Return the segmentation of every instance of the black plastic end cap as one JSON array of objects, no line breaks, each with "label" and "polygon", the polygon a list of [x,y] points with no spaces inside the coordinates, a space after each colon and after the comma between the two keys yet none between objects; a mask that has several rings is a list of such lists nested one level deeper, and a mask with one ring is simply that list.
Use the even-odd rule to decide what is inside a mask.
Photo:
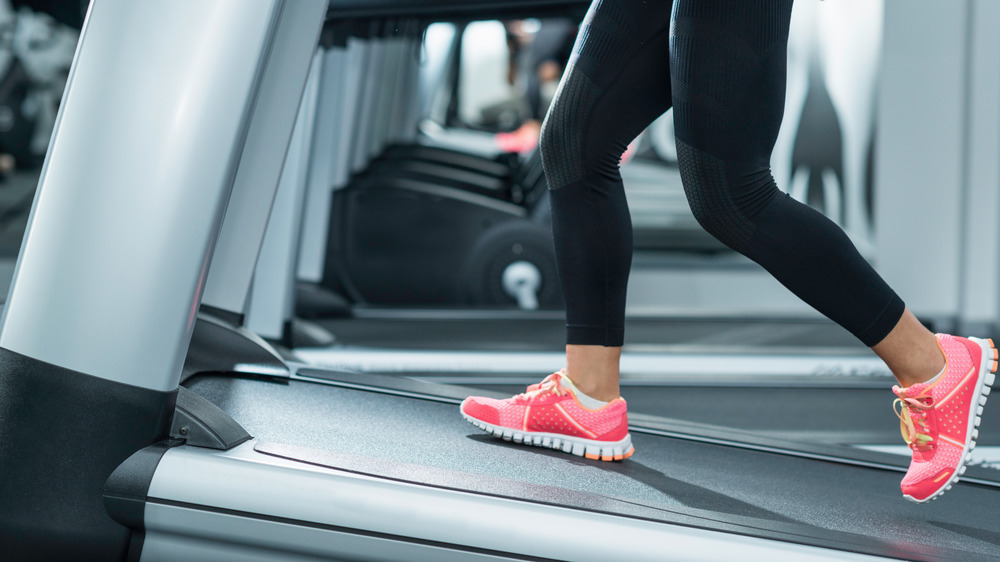
[{"label": "black plastic end cap", "polygon": [[222,450],[228,450],[252,438],[250,434],[232,418],[222,410],[198,394],[184,387],[179,387],[175,412],[170,431],[171,438],[184,439],[188,445]]},{"label": "black plastic end cap", "polygon": [[134,531],[143,531],[145,505],[153,476],[162,456],[170,447],[180,443],[179,441],[167,440],[137,451],[116,468],[105,484],[103,500],[106,511],[112,519]]}]

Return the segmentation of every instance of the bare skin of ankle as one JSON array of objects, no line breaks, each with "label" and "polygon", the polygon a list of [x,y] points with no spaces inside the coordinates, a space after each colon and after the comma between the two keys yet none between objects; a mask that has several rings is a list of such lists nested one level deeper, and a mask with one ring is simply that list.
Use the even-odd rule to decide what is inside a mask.
[{"label": "bare skin of ankle", "polygon": [[872,349],[887,365],[901,386],[906,387],[927,381],[941,372],[945,365],[945,359],[939,347],[936,336],[923,326],[907,307],[902,317],[890,333]]},{"label": "bare skin of ankle", "polygon": [[621,348],[589,345],[566,345],[567,373],[570,379],[579,390],[588,396],[603,401],[610,401],[620,397],[619,378],[619,365],[621,353]]}]

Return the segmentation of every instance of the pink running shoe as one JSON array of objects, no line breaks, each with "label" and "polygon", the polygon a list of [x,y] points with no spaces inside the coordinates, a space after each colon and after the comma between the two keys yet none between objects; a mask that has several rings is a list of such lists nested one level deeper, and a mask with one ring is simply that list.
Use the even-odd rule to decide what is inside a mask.
[{"label": "pink running shoe", "polygon": [[904,388],[894,385],[893,390],[898,397],[893,406],[901,420],[901,432],[912,451],[911,465],[900,485],[905,499],[920,503],[935,499],[950,488],[965,471],[965,463],[972,457],[970,452],[974,448],[983,409],[997,370],[997,351],[992,341],[937,334],[938,343],[946,359],[945,372],[933,381]]},{"label": "pink running shoe", "polygon": [[564,370],[548,376],[542,382],[529,386],[526,392],[504,400],[472,396],[461,402],[461,414],[472,424],[498,437],[514,442],[556,449],[579,456],[607,461],[622,460],[631,456],[634,451],[628,429],[626,401],[619,397],[598,410],[591,410],[580,404],[573,392],[559,383],[565,375]]}]

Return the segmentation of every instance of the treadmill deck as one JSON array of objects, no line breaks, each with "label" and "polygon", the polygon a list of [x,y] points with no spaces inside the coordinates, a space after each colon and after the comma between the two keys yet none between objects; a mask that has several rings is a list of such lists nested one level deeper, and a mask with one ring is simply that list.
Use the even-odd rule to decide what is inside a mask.
[{"label": "treadmill deck", "polygon": [[[526,500],[557,503],[568,498],[607,498],[602,510],[659,513],[667,520],[701,521],[710,528],[744,529],[730,531],[873,554],[923,560],[986,559],[1000,557],[1000,535],[991,523],[1000,517],[1000,487],[963,483],[938,500],[921,506],[900,498],[898,472],[661,436],[633,430],[636,455],[620,464],[592,461],[545,449],[512,444],[489,437],[465,422],[456,411],[454,396],[435,399],[414,399],[409,389],[423,384],[410,380],[396,388],[386,384],[362,390],[299,380],[274,381],[198,375],[185,384],[221,407],[258,439],[260,452],[382,477],[406,476],[417,483],[453,487]],[[426,385],[431,396],[436,385]]]}]

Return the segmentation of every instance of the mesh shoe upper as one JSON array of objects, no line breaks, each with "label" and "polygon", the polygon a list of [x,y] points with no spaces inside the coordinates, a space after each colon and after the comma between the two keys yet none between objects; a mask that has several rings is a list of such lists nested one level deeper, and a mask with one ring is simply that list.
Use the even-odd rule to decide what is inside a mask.
[{"label": "mesh shoe upper", "polygon": [[530,386],[527,392],[504,400],[473,396],[466,399],[461,407],[465,414],[487,423],[521,431],[558,434],[600,441],[619,441],[628,434],[627,407],[624,399],[619,398],[596,410],[590,410],[579,403],[572,392],[558,383],[563,375],[561,372],[553,374],[540,384]]},{"label": "mesh shoe upper", "polygon": [[901,423],[901,433],[913,452],[909,469],[901,484],[902,493],[920,502],[937,494],[950,484],[953,476],[963,465],[972,430],[969,420],[974,419],[971,411],[979,406],[979,382],[986,373],[981,373],[982,357],[982,348],[976,343],[967,339],[938,334],[938,343],[946,359],[946,366],[942,375],[928,383],[917,384],[906,388],[895,386],[893,390],[899,398],[895,404]]}]

